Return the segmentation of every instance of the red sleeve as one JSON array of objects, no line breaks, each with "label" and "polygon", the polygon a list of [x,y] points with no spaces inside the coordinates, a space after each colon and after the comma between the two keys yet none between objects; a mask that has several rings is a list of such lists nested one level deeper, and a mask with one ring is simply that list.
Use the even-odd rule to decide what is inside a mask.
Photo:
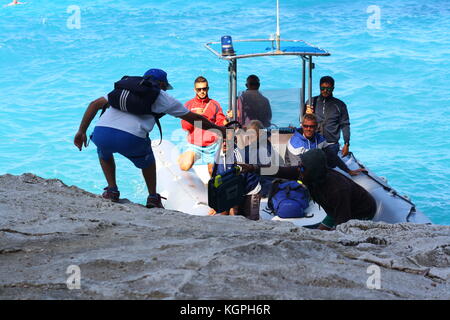
[{"label": "red sleeve", "polygon": [[[184,120],[181,120],[181,125],[183,129],[189,132],[192,132],[194,129],[194,125]],[[185,107],[189,110],[191,110],[191,106],[190,101],[188,101],[185,103]]]},{"label": "red sleeve", "polygon": [[221,107],[219,103],[217,101],[216,104],[217,110],[216,115],[216,119],[215,124],[219,126],[224,126],[226,122],[226,116],[225,116]]},{"label": "red sleeve", "polygon": [[183,129],[190,132],[193,131],[194,127],[193,125],[185,120],[181,120],[181,125]]}]

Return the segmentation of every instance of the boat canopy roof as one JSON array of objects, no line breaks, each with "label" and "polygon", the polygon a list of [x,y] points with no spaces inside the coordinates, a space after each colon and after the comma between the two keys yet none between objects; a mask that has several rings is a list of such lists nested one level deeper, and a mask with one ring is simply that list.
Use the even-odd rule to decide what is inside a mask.
[{"label": "boat canopy roof", "polygon": [[208,42],[205,46],[218,57],[225,60],[231,60],[261,56],[276,56],[283,55],[306,56],[329,56],[330,53],[320,48],[307,43],[302,40],[279,40],[279,51],[277,48],[277,40],[273,39],[254,39],[252,40],[233,40],[233,44],[235,55],[222,55],[221,42]]}]

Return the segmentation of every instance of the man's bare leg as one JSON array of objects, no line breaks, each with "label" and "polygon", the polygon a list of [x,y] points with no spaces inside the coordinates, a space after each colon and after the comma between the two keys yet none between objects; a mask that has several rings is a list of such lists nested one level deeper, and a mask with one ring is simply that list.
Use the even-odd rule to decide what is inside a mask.
[{"label": "man's bare leg", "polygon": [[207,165],[208,167],[208,171],[211,178],[212,176],[214,165],[214,163],[208,163]]},{"label": "man's bare leg", "polygon": [[153,195],[156,194],[156,181],[157,183],[156,174],[156,164],[154,161],[150,166],[144,169],[142,169],[142,173],[147,186],[148,192]]},{"label": "man's bare leg", "polygon": [[99,158],[100,164],[108,184],[108,188],[117,188],[116,179],[116,167],[115,163],[114,158],[112,155],[111,158],[107,160],[106,160]]},{"label": "man's bare leg", "polygon": [[193,165],[196,160],[196,153],[193,151],[186,151],[186,152],[180,155],[178,159],[178,163],[180,167],[181,170],[186,171],[187,171],[192,168]]},{"label": "man's bare leg", "polygon": [[239,206],[236,206],[232,207],[229,211],[229,215],[234,216],[239,215]]}]

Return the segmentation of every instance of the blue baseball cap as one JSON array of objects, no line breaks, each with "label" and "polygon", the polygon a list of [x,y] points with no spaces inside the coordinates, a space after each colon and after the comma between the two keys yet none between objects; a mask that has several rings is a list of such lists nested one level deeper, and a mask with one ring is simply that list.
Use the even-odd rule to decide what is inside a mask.
[{"label": "blue baseball cap", "polygon": [[167,90],[170,90],[174,88],[169,84],[169,83],[167,79],[167,73],[164,71],[160,69],[149,69],[149,70],[145,72],[144,77],[150,77],[155,80],[163,82],[167,84]]}]

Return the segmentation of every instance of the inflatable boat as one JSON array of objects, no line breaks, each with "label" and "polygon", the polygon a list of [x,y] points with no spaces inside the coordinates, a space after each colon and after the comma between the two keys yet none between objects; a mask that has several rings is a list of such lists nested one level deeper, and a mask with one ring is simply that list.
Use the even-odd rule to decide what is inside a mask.
[{"label": "inflatable boat", "polygon": [[[158,192],[168,199],[164,204],[166,209],[178,210],[189,214],[206,216],[210,210],[208,203],[208,194],[207,183],[209,179],[209,174],[206,165],[195,165],[190,171],[182,171],[179,167],[177,160],[180,153],[177,147],[169,141],[163,139],[162,143],[153,145],[157,168]],[[406,222],[424,224],[432,223],[430,219],[420,211],[416,207],[407,196],[397,193],[387,182],[385,178],[379,177],[361,163],[351,153],[342,159],[350,169],[365,168],[368,172],[352,177],[338,168],[334,169],[349,177],[368,191],[373,196],[377,203],[377,211],[372,221],[381,221],[389,223],[402,223]],[[310,227],[318,225],[327,215],[316,203],[310,200],[310,205],[306,210],[306,216],[302,218],[283,219],[273,215],[267,207],[267,198],[262,198],[260,205],[260,219],[291,222],[298,226]]]},{"label": "inflatable boat", "polygon": [[[229,84],[229,100],[228,109],[232,111],[232,115],[237,115],[238,100],[237,87],[237,62],[241,59],[247,59],[271,56],[276,58],[291,57],[298,57],[301,63],[301,83],[300,90],[295,93],[299,100],[298,106],[300,123],[305,109],[306,86],[308,86],[308,101],[312,99],[312,76],[314,67],[313,58],[329,56],[329,52],[301,40],[287,40],[281,39],[279,29],[279,20],[277,15],[277,31],[275,36],[269,39],[232,40],[231,36],[223,36],[220,42],[209,42],[204,46],[221,60],[228,62]],[[180,170],[177,160],[180,153],[178,147],[169,141],[163,140],[160,144],[153,145],[157,166],[158,192],[168,200],[164,202],[165,208],[177,210],[194,215],[207,215],[209,211],[207,184],[210,177],[205,165],[196,165],[188,171]],[[347,173],[341,172],[366,189],[375,199],[377,203],[377,211],[373,221],[383,221],[389,223],[401,223],[406,222],[427,224],[432,222],[423,213],[419,211],[407,196],[401,195],[389,186],[386,179],[379,177],[357,160],[355,156],[351,153],[342,159],[350,169],[365,168],[367,172],[351,178]],[[317,204],[311,202],[307,210],[307,218],[284,219],[271,215],[267,207],[267,198],[262,198],[260,205],[260,218],[264,219],[289,221],[299,226],[315,226],[323,220],[326,214]],[[275,125],[271,135],[271,144],[277,155],[281,166],[289,165],[286,160],[286,146],[292,133],[277,130]],[[281,101],[286,95],[278,95],[278,108],[286,106],[285,101]],[[272,111],[277,107],[276,101],[271,101]]]}]

